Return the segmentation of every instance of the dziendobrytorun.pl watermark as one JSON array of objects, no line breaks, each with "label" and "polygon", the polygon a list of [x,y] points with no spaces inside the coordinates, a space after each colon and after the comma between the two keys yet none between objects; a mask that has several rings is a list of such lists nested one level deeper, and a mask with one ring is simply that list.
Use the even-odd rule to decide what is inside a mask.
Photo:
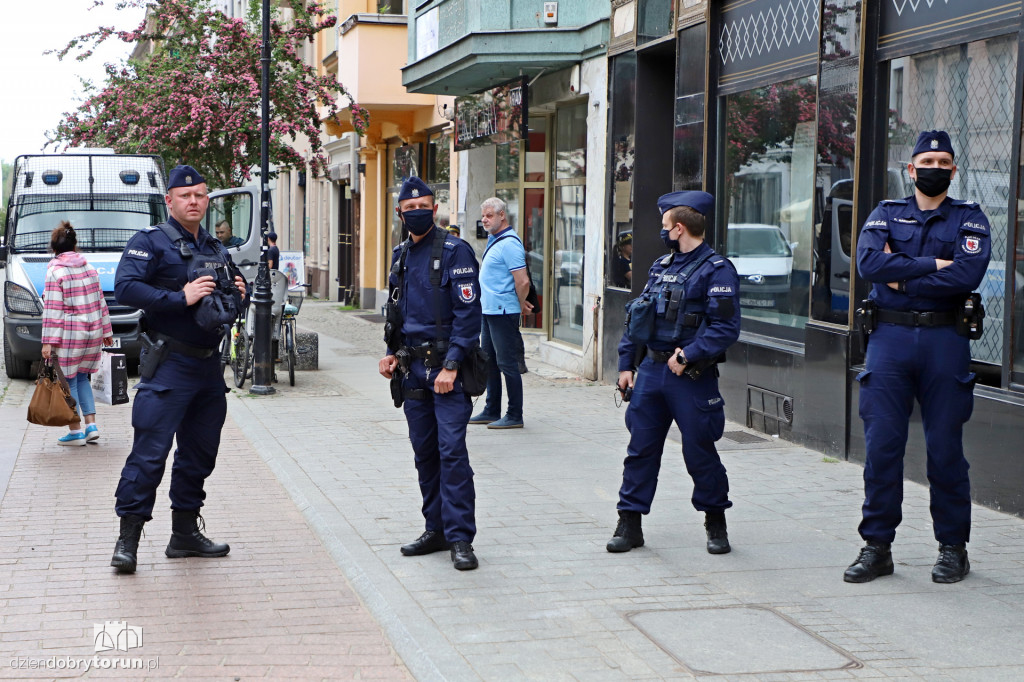
[{"label": "dziendobrytorun.pl watermark", "polygon": [[142,658],[89,656],[52,656],[47,658],[19,657],[10,658],[10,668],[16,670],[49,670],[60,671],[65,670],[87,672],[92,669],[113,670],[130,670],[151,671],[159,667],[159,658]]}]

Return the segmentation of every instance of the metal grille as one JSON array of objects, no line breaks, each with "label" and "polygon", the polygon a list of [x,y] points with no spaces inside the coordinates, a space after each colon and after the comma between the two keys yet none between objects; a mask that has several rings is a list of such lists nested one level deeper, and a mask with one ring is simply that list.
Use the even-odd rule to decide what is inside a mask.
[{"label": "metal grille", "polygon": [[781,435],[781,425],[792,425],[794,415],[793,398],[764,388],[747,385],[747,426],[771,435]]},{"label": "metal grille", "polygon": [[949,191],[951,197],[979,202],[991,222],[992,252],[989,268],[980,288],[987,314],[983,338],[972,342],[972,356],[979,361],[1002,364],[1006,261],[1008,238],[1011,159],[1017,46],[1015,35],[973,42],[892,60],[890,81],[889,198],[909,195],[913,188],[905,169],[919,130],[944,129],[950,133],[956,153],[957,172]]}]

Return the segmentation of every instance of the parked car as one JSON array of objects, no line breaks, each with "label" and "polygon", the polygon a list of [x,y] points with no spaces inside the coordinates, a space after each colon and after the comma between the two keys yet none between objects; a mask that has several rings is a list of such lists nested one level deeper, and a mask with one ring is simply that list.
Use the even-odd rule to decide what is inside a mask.
[{"label": "parked car", "polygon": [[794,244],[789,244],[779,226],[756,223],[728,224],[726,255],[736,267],[739,277],[741,306],[760,308],[786,308],[792,284],[793,252]]},{"label": "parked car", "polygon": [[581,282],[583,259],[583,255],[582,251],[561,250],[555,251],[555,266],[558,273],[558,279],[560,284],[567,285],[575,284]]}]

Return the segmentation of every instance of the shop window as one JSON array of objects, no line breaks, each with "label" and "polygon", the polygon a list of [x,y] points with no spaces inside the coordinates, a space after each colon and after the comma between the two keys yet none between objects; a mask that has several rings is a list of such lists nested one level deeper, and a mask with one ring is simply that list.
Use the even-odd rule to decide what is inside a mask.
[{"label": "shop window", "polygon": [[388,186],[386,198],[386,215],[391,219],[390,241],[385,252],[390,254],[392,248],[400,243],[406,236],[402,223],[395,210],[397,206],[397,197],[403,182],[410,177],[415,176],[420,177],[420,154],[419,145],[412,145],[390,144],[388,148]]},{"label": "shop window", "polygon": [[[944,129],[951,133],[957,170],[949,190],[949,197],[979,202],[988,217],[991,227],[991,260],[986,276],[979,288],[987,312],[983,337],[971,343],[973,360],[1002,366],[1005,321],[1009,312],[1005,304],[1006,252],[1011,242],[1008,204],[1013,138],[1012,117],[1008,119],[999,100],[1006,93],[1005,72],[1015,75],[1017,66],[1017,43],[1014,35],[963,44],[892,60],[889,69],[904,69],[903,116],[891,124],[888,142],[889,198],[909,196],[914,190],[906,169],[918,132],[927,129]],[[1021,260],[1015,260],[1015,306],[1020,307]],[[1024,362],[1019,334],[1015,334],[1015,367],[1020,368]],[[999,379],[994,376],[985,381],[998,383]]]},{"label": "shop window", "polygon": [[583,339],[584,308],[583,285],[585,236],[586,164],[587,130],[586,122],[587,104],[583,103],[559,108],[556,114],[554,211],[552,230],[553,238],[551,332],[553,338],[581,347]]},{"label": "shop window", "polygon": [[520,153],[521,143],[517,142],[502,144],[496,146],[496,183],[517,183],[519,179],[519,169]]},{"label": "shop window", "polygon": [[812,76],[769,85],[722,97],[724,120],[724,180],[718,224],[726,226],[724,238],[725,252],[736,267],[740,278],[740,303],[744,318],[778,325],[795,331],[804,328],[808,315],[812,233],[814,222],[813,201],[816,155],[815,143],[816,77]]},{"label": "shop window", "polygon": [[637,27],[637,44],[641,45],[647,42],[673,34],[673,5],[676,0],[639,0]]},{"label": "shop window", "polygon": [[434,192],[435,202],[438,206],[436,217],[436,224],[447,229],[451,221],[450,182],[450,165],[452,136],[449,132],[443,131],[433,133],[429,135],[427,146],[427,159],[425,173],[423,179]]},{"label": "shop window", "polygon": [[252,196],[246,192],[223,195],[210,200],[209,206],[207,224],[213,226],[212,232],[216,232],[216,236],[223,241],[221,223],[226,222],[233,240],[228,246],[238,246],[245,243],[249,237],[252,221]]},{"label": "shop window", "polygon": [[630,289],[632,284],[633,190],[633,173],[635,154],[636,55],[634,51],[615,58],[612,66],[611,83],[611,138],[613,143],[610,173],[611,177],[612,202],[606,251],[609,255],[605,270],[608,286]]},{"label": "shop window", "polygon": [[673,188],[677,190],[700,190],[703,186],[704,163],[705,97],[706,44],[707,36],[706,24],[702,23],[679,32],[677,78],[674,129],[674,144],[673,165],[674,169]]},{"label": "shop window", "polygon": [[[859,77],[860,20],[861,0],[835,0],[822,16],[821,83],[819,90],[818,165],[813,202],[814,220],[810,310],[812,319],[843,325],[849,324],[851,275],[853,259],[852,246],[854,190],[853,170],[855,155],[857,123],[857,97],[856,84]],[[902,111],[902,69],[893,72],[892,82],[897,91],[892,105],[895,111]]]}]

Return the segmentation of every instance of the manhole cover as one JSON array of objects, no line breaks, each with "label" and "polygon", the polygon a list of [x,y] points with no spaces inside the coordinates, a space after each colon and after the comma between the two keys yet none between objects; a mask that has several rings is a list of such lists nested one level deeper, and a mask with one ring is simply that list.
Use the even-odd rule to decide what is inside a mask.
[{"label": "manhole cover", "polygon": [[737,443],[743,444],[756,443],[761,443],[766,442],[766,439],[753,434],[740,431],[728,431],[723,434],[723,437]]},{"label": "manhole cover", "polygon": [[729,675],[779,673],[861,668],[862,664],[850,654],[821,638],[814,635],[772,609],[764,607],[723,607],[715,608],[632,612],[626,618],[657,645],[695,675]]}]

